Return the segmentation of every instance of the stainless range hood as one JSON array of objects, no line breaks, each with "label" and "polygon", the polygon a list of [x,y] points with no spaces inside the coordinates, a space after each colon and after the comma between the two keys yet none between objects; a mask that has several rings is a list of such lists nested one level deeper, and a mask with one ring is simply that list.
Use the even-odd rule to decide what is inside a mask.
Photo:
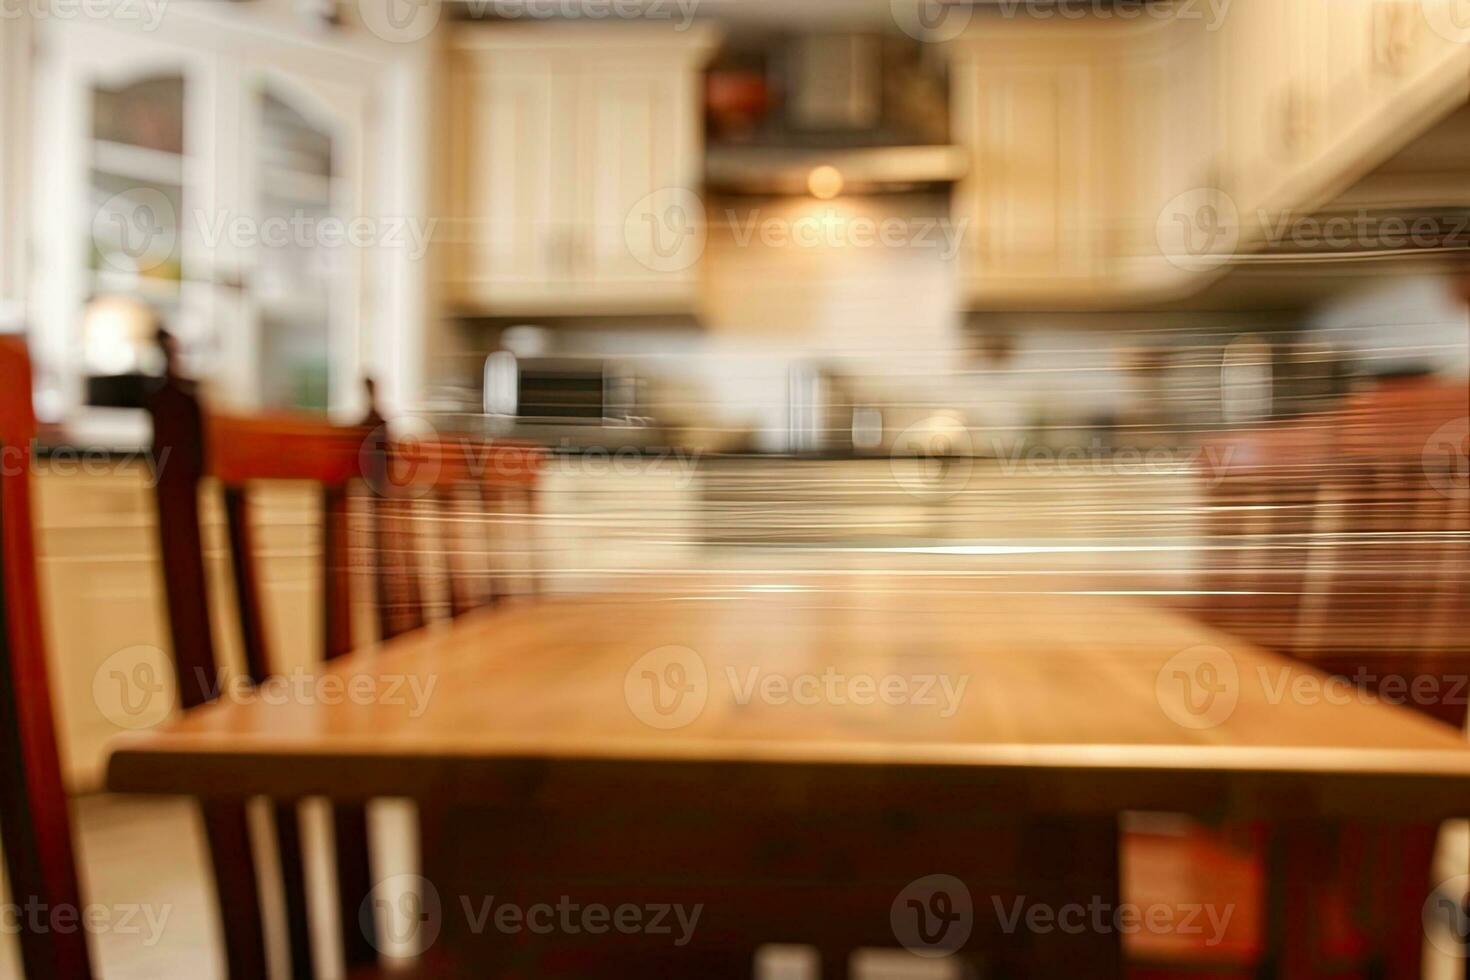
[{"label": "stainless range hood", "polygon": [[921,71],[922,62],[933,54],[881,34],[799,34],[772,43],[773,87],[781,93],[783,103],[757,138],[735,144],[712,141],[706,152],[705,186],[713,190],[739,194],[792,195],[807,193],[814,169],[833,167],[841,177],[841,186],[851,193],[895,193],[944,187],[964,177],[970,163],[965,150],[934,138],[948,139],[945,88]]}]

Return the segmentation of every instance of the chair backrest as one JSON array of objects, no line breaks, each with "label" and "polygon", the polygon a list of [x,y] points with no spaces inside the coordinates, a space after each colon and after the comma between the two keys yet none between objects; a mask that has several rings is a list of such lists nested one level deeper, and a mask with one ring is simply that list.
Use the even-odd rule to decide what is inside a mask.
[{"label": "chair backrest", "polygon": [[1300,605],[1323,468],[1332,455],[1334,425],[1318,416],[1278,428],[1265,428],[1217,440],[1201,458],[1211,462],[1202,472],[1207,530],[1203,567],[1202,610],[1214,624],[1269,648],[1288,653],[1296,639]]},{"label": "chair backrest", "polygon": [[[430,620],[429,596],[443,592],[451,616],[458,616],[518,592],[535,593],[537,573],[532,527],[536,513],[536,493],[545,453],[531,444],[487,439],[471,435],[440,435],[431,439],[389,439],[381,428],[374,449],[376,455],[374,487],[380,497],[377,571],[382,633],[387,638],[421,626]],[[515,587],[516,563],[525,585]],[[431,579],[442,578],[444,588],[436,590]]]},{"label": "chair backrest", "polygon": [[1337,459],[1323,477],[1315,535],[1318,544],[1309,558],[1297,654],[1335,673],[1356,676],[1384,696],[1454,725],[1464,725],[1466,714],[1464,679],[1470,668],[1470,539],[1470,475],[1465,472],[1466,446],[1436,444],[1436,440],[1458,443],[1465,438],[1470,395],[1465,385],[1410,382],[1366,392],[1349,400],[1338,417]]},{"label": "chair backrest", "polygon": [[[302,481],[320,485],[322,497],[322,657],[329,660],[352,650],[348,517],[350,487],[360,478],[368,430],[289,416],[251,418],[211,415],[204,410],[192,384],[178,375],[165,337],[169,368],[163,384],[150,398],[164,577],[180,702],[186,708],[198,705],[220,690],[220,666],[211,629],[199,495],[206,478],[222,487],[244,661],[250,680],[259,685],[280,671],[268,647],[250,512],[249,486],[258,481]],[[251,976],[265,947],[257,883],[242,805],[211,803],[204,807],[232,976]],[[371,889],[365,812],[361,806],[334,807],[337,877],[345,960],[349,967],[377,959],[372,940],[360,926],[359,908]],[[276,807],[275,835],[282,880],[293,975],[310,976],[313,970],[303,857],[294,804],[287,802]]]},{"label": "chair backrest", "polygon": [[1466,720],[1465,691],[1456,688],[1470,670],[1470,638],[1462,626],[1470,617],[1470,478],[1466,471],[1466,418],[1470,413],[1470,392],[1463,383],[1418,382],[1391,385],[1352,396],[1338,412],[1293,421],[1274,432],[1239,435],[1212,457],[1231,459],[1208,498],[1213,529],[1206,591],[1222,593],[1209,604],[1208,615],[1221,626],[1278,651],[1355,680],[1382,696],[1458,726]]},{"label": "chair backrest", "polygon": [[[0,630],[0,824],[12,901],[23,908],[30,902],[52,910],[70,908],[76,916],[82,911],[67,802],[62,780],[41,626],[30,500],[31,452],[35,432],[30,363],[23,338],[15,336],[0,337],[0,573],[0,615],[3,619]],[[84,930],[33,930],[30,915],[19,916],[21,964],[28,977],[89,977],[91,972]]]}]

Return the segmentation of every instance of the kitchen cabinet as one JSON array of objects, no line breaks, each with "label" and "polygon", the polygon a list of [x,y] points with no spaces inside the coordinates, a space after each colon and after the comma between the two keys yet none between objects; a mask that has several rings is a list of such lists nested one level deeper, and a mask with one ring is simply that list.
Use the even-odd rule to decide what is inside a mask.
[{"label": "kitchen cabinet", "polygon": [[682,33],[666,26],[628,25],[610,29],[563,25],[468,26],[454,36],[449,59],[448,200],[451,252],[444,264],[446,301],[462,311],[491,313],[676,312],[692,310],[697,286],[697,250],[685,262],[665,251],[666,238],[702,235],[703,214],[683,205],[696,194],[701,176],[702,130],[700,70],[713,49],[714,35],[698,27]]},{"label": "kitchen cabinet", "polygon": [[[325,37],[266,3],[237,9],[172,12],[152,30],[105,22],[42,22],[37,32],[35,115],[36,204],[33,209],[32,346],[38,369],[38,406],[46,420],[74,419],[87,409],[85,377],[104,373],[82,315],[91,299],[102,295],[135,297],[153,308],[180,340],[186,371],[208,382],[212,401],[240,410],[309,409],[354,416],[362,411],[362,379],[375,332],[408,330],[421,311],[409,310],[410,290],[374,284],[411,282],[423,261],[396,234],[387,210],[423,215],[426,206],[405,207],[392,197],[403,160],[423,153],[399,137],[408,120],[379,112],[384,96],[404,78],[382,69],[412,55],[412,45],[392,45],[344,28]],[[374,366],[385,389],[400,386]]]},{"label": "kitchen cabinet", "polygon": [[965,294],[974,305],[999,306],[1084,301],[1106,286],[1110,201],[1115,159],[1111,146],[1112,97],[1108,89],[1113,58],[1124,32],[1108,26],[1084,29],[1056,22],[1046,31],[988,31],[952,49],[952,138],[971,153],[970,173],[956,188],[954,206],[958,218],[969,222],[963,244],[959,277]]},{"label": "kitchen cabinet", "polygon": [[[1459,23],[1454,0],[1237,0],[1218,12],[1191,5],[1130,20],[981,19],[950,45],[953,138],[972,154],[971,175],[955,189],[956,218],[970,222],[959,273],[964,305],[972,308],[1106,306],[1173,299],[1198,289],[1227,269],[1234,255],[1256,250],[1335,197],[1470,96],[1470,24]],[[1206,240],[1223,245],[1218,255],[1202,251]]]},{"label": "kitchen cabinet", "polygon": [[1344,4],[1330,0],[1302,0],[1286,5],[1248,0],[1233,5],[1221,26],[1217,86],[1228,98],[1220,138],[1222,179],[1243,217],[1242,236],[1247,245],[1258,244],[1281,215],[1290,212],[1299,217],[1329,200],[1470,96],[1470,30],[1457,27],[1455,0],[1376,0]]}]

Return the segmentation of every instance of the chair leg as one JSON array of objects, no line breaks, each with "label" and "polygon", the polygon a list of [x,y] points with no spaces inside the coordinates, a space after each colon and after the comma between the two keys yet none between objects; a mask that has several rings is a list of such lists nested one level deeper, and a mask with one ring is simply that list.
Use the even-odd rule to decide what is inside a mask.
[{"label": "chair leg", "polygon": [[294,980],[311,980],[314,974],[310,920],[305,879],[305,864],[300,830],[299,811],[295,801],[281,801],[274,804],[273,812],[279,868],[281,873],[291,970]]},{"label": "chair leg", "polygon": [[1424,939],[1422,909],[1430,890],[1434,852],[1439,829],[1431,824],[1385,828],[1379,832],[1383,845],[1381,852],[1385,859],[1380,866],[1386,878],[1379,886],[1385,899],[1373,922],[1373,942],[1376,973],[1385,980],[1417,980],[1422,975]]},{"label": "chair leg", "polygon": [[849,973],[849,965],[850,951],[842,948],[822,948],[820,952],[821,965],[820,974],[822,980],[847,980]]},{"label": "chair leg", "polygon": [[367,816],[365,805],[340,803],[332,807],[340,923],[345,963],[349,969],[378,962],[376,936],[369,933],[372,923],[370,915],[365,921],[361,911],[372,889]]},{"label": "chair leg", "polygon": [[[1047,818],[1033,822],[1025,829],[1023,841],[1028,876],[1035,881],[1035,896],[1039,903],[1058,910],[1069,905],[1097,901],[1110,908],[1119,908],[1122,898],[1118,819],[1114,816],[1099,817]],[[1122,941],[1118,929],[1088,929],[1072,936],[1057,932],[1027,935],[1026,976],[1032,980],[1077,975],[1079,964],[1086,964],[1086,976],[1119,980],[1124,976]]]},{"label": "chair leg", "polygon": [[1266,951],[1258,970],[1259,977],[1275,980],[1313,980],[1322,975],[1323,934],[1318,913],[1324,906],[1324,897],[1334,885],[1331,876],[1337,833],[1318,824],[1281,823],[1268,828],[1266,916]]},{"label": "chair leg", "polygon": [[200,801],[201,814],[212,863],[224,942],[228,976],[234,980],[255,980],[267,976],[264,933],[260,909],[260,899],[245,808],[241,802]]}]

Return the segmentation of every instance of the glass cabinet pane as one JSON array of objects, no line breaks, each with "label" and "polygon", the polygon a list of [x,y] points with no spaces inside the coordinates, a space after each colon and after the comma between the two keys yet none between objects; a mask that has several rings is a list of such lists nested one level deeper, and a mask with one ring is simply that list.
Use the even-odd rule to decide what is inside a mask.
[{"label": "glass cabinet pane", "polygon": [[87,209],[91,225],[86,229],[88,288],[80,327],[88,404],[103,406],[132,406],[141,398],[142,377],[158,368],[151,327],[155,315],[176,332],[182,319],[182,285],[187,273],[182,256],[183,218],[188,201],[185,178],[185,77],[177,72],[156,74],[121,85],[92,82]]},{"label": "glass cabinet pane", "polygon": [[94,86],[93,139],[174,154],[182,154],[184,150],[184,119],[185,87],[183,78],[176,75],[152,77],[114,88],[103,85]]},{"label": "glass cabinet pane", "polygon": [[267,85],[259,94],[260,138],[256,151],[258,211],[263,227],[281,230],[280,235],[263,236],[249,285],[259,314],[261,399],[267,407],[326,409],[328,400],[332,295],[343,268],[342,247],[322,245],[318,237],[324,221],[334,218],[332,135]]}]

